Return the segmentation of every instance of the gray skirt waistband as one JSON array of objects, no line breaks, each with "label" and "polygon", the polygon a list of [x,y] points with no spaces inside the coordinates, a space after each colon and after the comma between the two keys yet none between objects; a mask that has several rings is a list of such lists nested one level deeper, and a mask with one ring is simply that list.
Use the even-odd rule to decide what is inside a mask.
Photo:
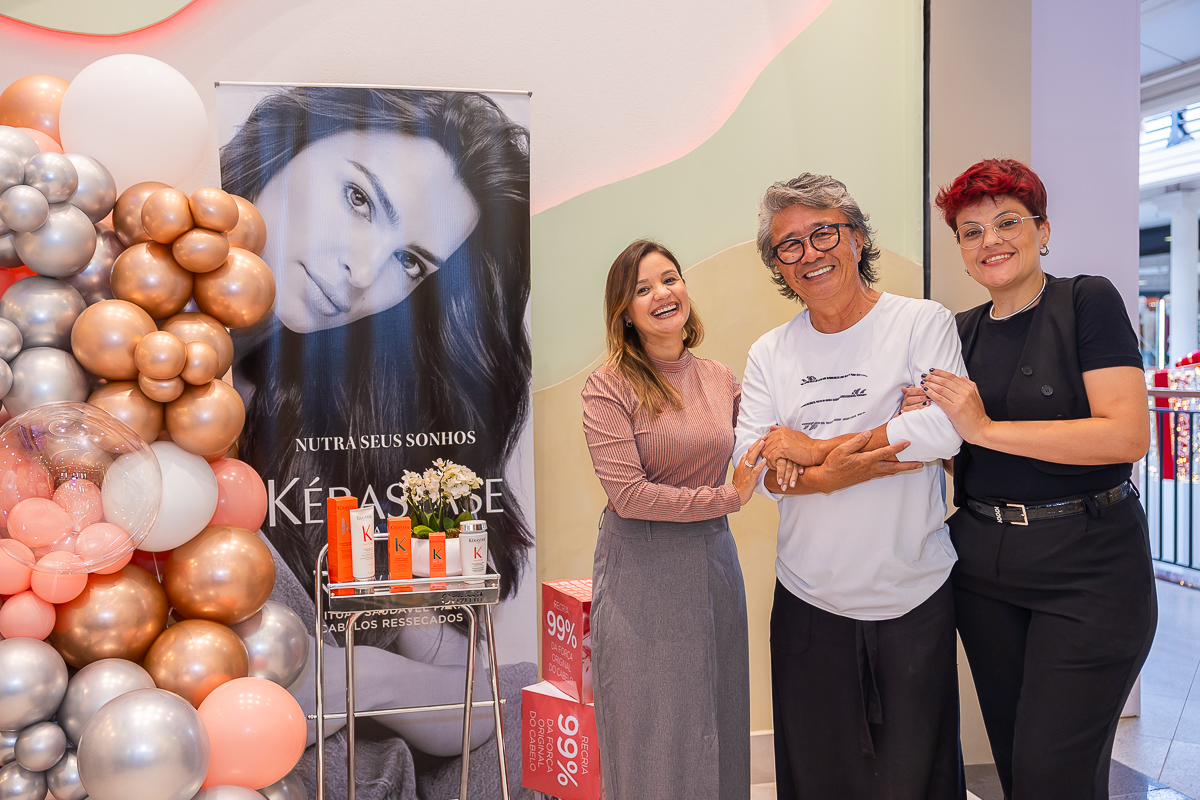
[{"label": "gray skirt waistband", "polygon": [[729,531],[727,517],[723,516],[714,519],[691,522],[676,522],[628,519],[622,517],[610,508],[604,508],[600,522],[600,529],[606,533],[624,538],[646,540],[663,538],[702,537],[714,536]]}]

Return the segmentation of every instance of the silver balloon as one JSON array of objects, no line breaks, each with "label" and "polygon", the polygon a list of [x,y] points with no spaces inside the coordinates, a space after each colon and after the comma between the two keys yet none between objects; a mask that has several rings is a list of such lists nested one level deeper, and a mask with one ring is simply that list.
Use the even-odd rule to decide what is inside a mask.
[{"label": "silver balloon", "polygon": [[16,152],[0,147],[0,193],[13,186],[21,184],[23,180],[23,162]]},{"label": "silver balloon", "polygon": [[262,800],[262,795],[258,792],[244,787],[233,785],[220,785],[206,788],[199,791],[192,800]]},{"label": "silver balloon", "polygon": [[[23,347],[23,337],[19,328],[15,323],[0,316],[0,359],[7,362],[16,356]],[[0,297],[0,304],[2,304],[2,297]]]},{"label": "silver balloon", "polygon": [[26,638],[0,639],[0,731],[18,731],[35,723],[50,719],[59,707],[67,688],[67,670],[65,662],[53,647],[43,641]]},{"label": "silver balloon", "polygon": [[[87,266],[95,252],[96,242],[96,231],[94,225],[84,212],[66,202],[51,205],[45,225],[35,231],[16,234],[16,251],[28,268],[42,275],[59,278],[77,274]],[[22,187],[13,187],[10,192]]]},{"label": "silver balloon", "polygon": [[44,195],[32,186],[17,185],[9,188],[0,195],[0,220],[11,230],[19,233],[34,231],[43,226],[48,219],[50,210],[49,203]]},{"label": "silver balloon", "polygon": [[77,318],[86,309],[86,302],[77,290],[63,281],[55,278],[31,276],[14,283],[0,298],[0,317],[13,323],[21,333],[23,348],[51,347],[70,351],[71,330]]},{"label": "silver balloon", "polygon": [[20,158],[22,164],[41,150],[34,139],[21,131],[9,126],[0,126],[0,148],[11,150]]},{"label": "silver balloon", "polygon": [[47,789],[46,779],[44,773],[29,771],[14,762],[0,769],[0,800],[44,800]]},{"label": "silver balloon", "polygon": [[296,771],[291,771],[285,777],[276,783],[258,791],[268,800],[308,800],[307,790]]},{"label": "silver balloon", "polygon": [[93,223],[97,223],[104,219],[113,209],[118,195],[114,178],[108,170],[97,160],[81,154],[68,153],[65,157],[70,160],[76,169],[78,177],[78,187],[69,202],[84,211]]},{"label": "silver balloon", "polygon": [[15,748],[16,760],[23,767],[34,772],[43,772],[56,765],[66,752],[67,742],[65,734],[59,726],[51,722],[42,722],[29,726],[20,732]]},{"label": "silver balloon", "polygon": [[15,236],[11,234],[7,235],[0,235],[0,268],[5,269],[20,267],[23,263],[15,248]]},{"label": "silver balloon", "polygon": [[24,167],[24,183],[36,189],[43,194],[50,203],[59,203],[68,201],[78,188],[79,178],[75,166],[64,154],[52,152],[40,152],[26,161]]},{"label": "silver balloon", "polygon": [[206,730],[195,709],[178,695],[160,689],[143,689],[124,694],[104,705],[89,721],[80,740],[78,762],[81,781],[93,800],[191,800],[203,783],[210,761],[210,746]]},{"label": "silver balloon", "polygon": [[62,279],[81,293],[87,305],[91,305],[101,301],[114,298],[111,288],[111,272],[116,259],[125,248],[114,230],[105,223],[97,223],[95,227],[97,235],[96,249],[90,262],[81,273]]},{"label": "silver balloon", "polygon": [[231,627],[244,642],[249,658],[249,676],[266,679],[286,687],[290,686],[302,673],[308,661],[309,638],[305,624],[298,614],[286,605],[273,601],[267,601],[261,610],[248,619]]},{"label": "silver balloon", "polygon": [[13,380],[12,372],[7,362],[0,360],[0,400],[11,390]]},{"label": "silver balloon", "polygon": [[15,760],[15,744],[19,731],[0,731],[0,767]]},{"label": "silver balloon", "polygon": [[[89,394],[89,384],[87,374],[70,353],[55,348],[40,347],[23,350],[10,364],[13,375],[12,387],[4,399],[4,406],[14,416],[26,410],[46,403],[66,401],[84,402]],[[0,718],[0,728],[6,727]]]},{"label": "silver balloon", "polygon": [[71,678],[56,719],[72,744],[77,745],[87,723],[102,706],[119,696],[135,690],[155,688],[155,684],[147,671],[137,664],[123,659],[111,658],[94,662],[84,667]]},{"label": "silver balloon", "polygon": [[84,800],[87,796],[87,792],[79,778],[77,754],[69,749],[59,762],[46,772],[46,780],[48,789],[56,800]]}]

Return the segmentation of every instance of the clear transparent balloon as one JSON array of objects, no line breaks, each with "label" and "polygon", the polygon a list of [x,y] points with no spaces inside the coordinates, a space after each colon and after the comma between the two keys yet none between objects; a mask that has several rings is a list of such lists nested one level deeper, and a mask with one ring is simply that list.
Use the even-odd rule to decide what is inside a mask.
[{"label": "clear transparent balloon", "polygon": [[84,403],[62,402],[37,406],[14,417],[0,428],[0,547],[18,561],[41,571],[78,574],[116,569],[125,563],[149,532],[158,515],[162,497],[161,470],[153,450],[135,431],[104,411]]}]

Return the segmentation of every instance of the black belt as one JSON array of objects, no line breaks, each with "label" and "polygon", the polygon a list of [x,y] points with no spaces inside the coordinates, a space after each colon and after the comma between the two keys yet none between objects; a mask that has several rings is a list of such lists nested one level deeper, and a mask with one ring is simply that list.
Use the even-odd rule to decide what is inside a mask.
[{"label": "black belt", "polygon": [[1033,521],[1056,518],[1084,513],[1091,508],[1101,508],[1115,504],[1132,494],[1136,494],[1136,490],[1129,480],[1113,488],[1073,499],[1037,504],[1006,503],[1002,505],[992,505],[967,498],[967,507],[979,516],[1002,524],[1007,522],[1015,525],[1026,526]]}]

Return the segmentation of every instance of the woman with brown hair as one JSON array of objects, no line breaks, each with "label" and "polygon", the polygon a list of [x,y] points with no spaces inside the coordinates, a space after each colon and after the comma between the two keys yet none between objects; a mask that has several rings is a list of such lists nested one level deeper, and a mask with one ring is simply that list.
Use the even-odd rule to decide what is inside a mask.
[{"label": "woman with brown hair", "polygon": [[725,517],[747,503],[765,466],[760,439],[735,467],[732,483],[725,483],[741,389],[728,366],[692,355],[703,336],[703,326],[691,305],[678,261],[666,248],[649,240],[637,240],[619,254],[608,274],[605,296],[608,359],[590,377],[582,393],[584,429],[594,467],[610,501],[601,518],[595,557],[591,619],[595,702],[605,792],[609,800],[644,798],[728,799],[749,797],[749,669],[745,593],[736,548]]}]

